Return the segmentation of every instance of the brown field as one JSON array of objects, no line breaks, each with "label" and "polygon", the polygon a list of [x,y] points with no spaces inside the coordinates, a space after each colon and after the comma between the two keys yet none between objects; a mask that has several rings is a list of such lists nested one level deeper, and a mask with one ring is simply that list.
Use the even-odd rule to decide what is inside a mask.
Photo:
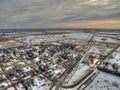
[{"label": "brown field", "polygon": [[6,48],[4,49],[8,48],[21,46],[24,44],[17,42],[13,41],[15,42],[8,42],[10,41],[2,43],[0,45],[0,49],[2,49]]}]

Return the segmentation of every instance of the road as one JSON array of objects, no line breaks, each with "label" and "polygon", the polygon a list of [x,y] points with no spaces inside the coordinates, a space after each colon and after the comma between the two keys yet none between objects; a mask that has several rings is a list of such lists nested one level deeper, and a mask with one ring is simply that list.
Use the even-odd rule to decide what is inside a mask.
[{"label": "road", "polygon": [[[56,85],[56,86],[55,90],[59,90],[59,88],[60,88],[63,81],[64,79],[65,81],[65,79],[72,71],[77,65],[82,58],[81,56],[81,59],[79,59],[71,66],[66,70],[60,79],[60,80]],[[85,52],[84,50],[84,54],[89,50],[92,44],[91,41],[93,40],[95,33],[91,36],[91,37],[87,44],[80,49],[84,48],[84,47],[89,45],[90,46]]]},{"label": "road", "polygon": [[[95,78],[98,75],[98,72],[96,72],[97,74],[94,75],[92,75],[94,71],[97,70],[97,67],[100,66],[104,60],[108,57],[120,46],[119,44],[116,44],[116,47],[111,52],[108,53],[108,55],[102,59],[101,61],[97,66],[93,68],[93,70],[91,70],[91,72],[88,74],[85,77],[87,76],[73,85],[68,87],[63,87],[63,88],[72,88],[80,84],[80,83],[83,83],[83,85],[88,85],[83,90],[86,88]],[[60,87],[62,87],[61,84],[65,78],[69,75],[70,72],[72,72],[73,68],[75,68],[77,64],[79,62],[78,60],[69,70],[70,70],[70,72],[69,73],[65,72],[65,73],[58,84],[55,85],[57,86],[55,90],[59,90]],[[90,45],[89,49],[92,46],[92,40],[93,40],[93,38],[94,38],[95,34],[91,37],[91,39],[89,40],[88,45]],[[82,85],[78,87],[78,90],[80,90],[81,87]],[[105,43],[105,44],[111,44],[111,43]],[[87,81],[84,81],[87,78],[88,78]],[[94,78],[94,79],[91,80],[91,78]],[[87,81],[89,81],[89,83]],[[92,75],[92,76],[91,75]],[[83,82],[84,81],[84,82]]]}]

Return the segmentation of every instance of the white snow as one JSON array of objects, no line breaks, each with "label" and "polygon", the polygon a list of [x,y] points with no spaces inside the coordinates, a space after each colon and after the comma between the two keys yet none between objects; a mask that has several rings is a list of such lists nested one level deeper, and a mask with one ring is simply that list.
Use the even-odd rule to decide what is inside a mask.
[{"label": "white snow", "polygon": [[32,90],[49,90],[50,89],[52,84],[51,81],[47,80],[49,79],[43,78],[41,79],[40,77],[36,76],[34,79],[34,86],[30,85],[32,86],[30,86]]},{"label": "white snow", "polygon": [[7,89],[5,90],[15,90],[15,88],[13,87],[11,87]]},{"label": "white snow", "polygon": [[100,72],[100,73],[95,79],[85,90],[120,90],[120,78],[116,76],[103,72]]},{"label": "white snow", "polygon": [[11,84],[10,81],[8,81],[5,75],[0,75],[0,78],[6,79],[4,81],[0,83],[0,87],[1,86],[4,85],[2,86],[7,86]]},{"label": "white snow", "polygon": [[60,66],[56,66],[56,67],[51,68],[53,69],[48,70],[48,73],[51,75],[53,76],[50,78],[54,79],[52,78],[58,78],[65,70],[66,69]]},{"label": "white snow", "polygon": [[114,39],[110,37],[103,37],[95,36],[93,41],[104,42],[108,43],[119,44],[120,42],[120,40]]},{"label": "white snow", "polygon": [[[46,35],[32,36],[32,35],[20,38],[17,38],[17,40],[19,40],[28,44],[39,44],[43,42],[51,42],[56,45],[56,44],[58,45],[60,44],[55,41],[64,42],[68,42],[82,44],[82,45],[85,44],[86,44],[86,43],[90,38],[92,35],[93,34],[88,33],[79,32],[81,33],[72,32],[70,33],[62,34],[57,35],[59,34],[55,35]],[[65,36],[67,37],[62,37]]]},{"label": "white snow", "polygon": [[[104,63],[99,67],[104,68],[105,68],[109,70],[119,72],[120,68],[120,47],[112,53],[111,56],[110,56],[103,62],[106,62],[110,64],[106,66],[105,67]],[[115,68],[112,67],[113,64],[119,65],[117,66],[119,67],[117,71],[113,69]]]},{"label": "white snow", "polygon": [[[65,81],[64,81],[63,85],[66,85],[67,86],[68,85],[69,86],[69,85],[73,85],[75,82],[79,81],[81,79],[89,72],[89,70],[90,69],[89,66],[83,64],[81,64],[77,67],[77,70],[72,75],[69,74],[69,76],[65,79]],[[72,76],[72,77],[71,77]]]},{"label": "white snow", "polygon": [[25,90],[24,86],[20,83],[16,85],[17,90]]},{"label": "white snow", "polygon": [[31,70],[31,68],[30,67],[26,67],[21,69],[25,72],[27,72]]},{"label": "white snow", "polygon": [[34,59],[36,63],[37,62],[40,60],[39,57],[37,57]]}]

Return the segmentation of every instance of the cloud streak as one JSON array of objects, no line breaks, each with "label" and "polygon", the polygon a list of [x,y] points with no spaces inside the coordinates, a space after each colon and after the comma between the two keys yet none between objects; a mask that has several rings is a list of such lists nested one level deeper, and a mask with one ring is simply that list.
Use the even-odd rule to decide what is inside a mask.
[{"label": "cloud streak", "polygon": [[120,20],[120,0],[0,0],[0,28],[37,28],[62,27],[61,24],[62,23],[74,23],[86,21],[101,20]]}]

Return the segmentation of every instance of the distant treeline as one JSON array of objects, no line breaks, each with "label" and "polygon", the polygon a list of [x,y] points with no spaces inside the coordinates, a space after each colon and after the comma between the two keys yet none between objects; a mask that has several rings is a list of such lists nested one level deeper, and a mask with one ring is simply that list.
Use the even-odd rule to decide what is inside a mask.
[{"label": "distant treeline", "polygon": [[44,32],[49,31],[77,31],[90,32],[120,32],[120,29],[91,29],[77,28],[44,28],[36,29],[32,28],[34,29],[0,29],[0,32],[37,32],[42,31],[42,32],[46,31]]}]

